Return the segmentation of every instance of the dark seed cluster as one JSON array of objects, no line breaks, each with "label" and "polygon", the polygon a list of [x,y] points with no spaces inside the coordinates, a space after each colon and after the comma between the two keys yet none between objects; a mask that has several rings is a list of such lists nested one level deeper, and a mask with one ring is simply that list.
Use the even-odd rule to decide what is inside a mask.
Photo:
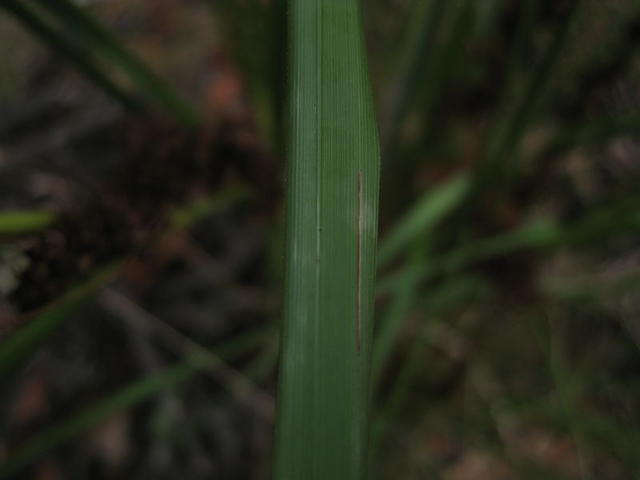
[{"label": "dark seed cluster", "polygon": [[75,208],[60,214],[56,223],[27,242],[24,252],[29,264],[19,275],[17,286],[8,296],[16,311],[25,312],[37,308],[56,298],[73,284],[80,281],[97,268],[124,255],[135,253],[149,241],[153,233],[165,223],[169,209],[204,191],[212,191],[231,175],[241,176],[252,185],[259,195],[274,198],[275,182],[268,182],[274,170],[257,142],[251,141],[253,128],[250,123],[236,122],[217,126],[215,136],[206,128],[187,131],[175,126],[157,122],[146,122],[141,125],[132,125],[130,129],[130,147],[124,159],[90,200]]}]

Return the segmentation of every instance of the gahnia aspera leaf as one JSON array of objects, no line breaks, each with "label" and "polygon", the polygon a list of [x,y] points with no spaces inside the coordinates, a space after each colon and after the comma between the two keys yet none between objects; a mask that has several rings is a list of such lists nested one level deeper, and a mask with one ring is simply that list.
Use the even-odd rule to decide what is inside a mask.
[{"label": "gahnia aspera leaf", "polygon": [[277,424],[275,479],[280,480],[352,480],[365,478],[367,405],[369,394],[369,362],[371,347],[379,175],[379,147],[368,77],[358,0],[291,0],[289,4],[290,50],[290,115],[287,208],[287,255],[282,353]]}]

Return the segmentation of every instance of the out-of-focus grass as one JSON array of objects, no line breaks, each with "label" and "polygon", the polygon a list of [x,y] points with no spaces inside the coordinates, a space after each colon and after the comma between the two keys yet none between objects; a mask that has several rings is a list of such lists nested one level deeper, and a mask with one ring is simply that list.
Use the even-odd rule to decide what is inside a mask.
[{"label": "out-of-focus grass", "polygon": [[40,230],[51,224],[55,217],[54,213],[39,210],[6,211],[0,212],[0,236],[5,235],[9,236],[29,233]]},{"label": "out-of-focus grass", "polygon": [[111,266],[96,274],[92,278],[73,288],[60,298],[51,304],[27,318],[21,320],[25,323],[0,343],[0,378],[4,379],[30,357],[40,344],[56,331],[60,324],[66,320],[77,307],[89,298],[110,279],[114,276],[118,269],[118,264]]},{"label": "out-of-focus grass", "polygon": [[224,34],[223,39],[225,46],[242,73],[248,95],[265,141],[269,146],[280,154],[284,154],[286,134],[284,130],[286,124],[285,115],[287,78],[286,73],[287,30],[286,21],[286,0],[271,0],[267,2],[252,0],[241,2],[230,0],[209,0],[213,21]]},{"label": "out-of-focus grass", "polygon": [[[21,319],[22,323],[19,327],[0,343],[0,377],[4,377],[13,371],[32,355],[43,342],[56,331],[60,324],[64,322],[78,306],[90,299],[95,293],[116,276],[126,259],[121,258],[102,270],[94,273],[91,277],[73,287],[64,295],[38,311]],[[240,185],[235,184],[206,199],[202,199],[175,209],[171,216],[171,227],[175,229],[184,229],[195,223],[203,216],[227,207],[247,197],[247,190]],[[52,221],[55,217],[45,212],[31,212],[29,218],[35,218],[39,217]],[[48,224],[40,224],[40,229]]]},{"label": "out-of-focus grass", "polygon": [[142,103],[114,81],[106,70],[92,59],[93,58],[71,41],[70,41],[42,18],[34,7],[27,2],[16,0],[6,0],[0,5],[12,14],[27,28],[40,38],[55,51],[66,57],[92,82],[123,105],[128,111],[141,113],[143,109]]},{"label": "out-of-focus grass", "polygon": [[201,352],[193,352],[177,364],[159,373],[139,379],[111,394],[106,395],[91,405],[30,438],[0,461],[0,478],[14,474],[46,452],[61,445],[103,421],[110,416],[119,412],[133,407],[165,390],[174,389],[190,379],[202,370],[215,369],[217,365],[211,365],[208,357],[216,357],[216,362],[229,361],[253,349],[264,341],[264,331],[250,332],[228,340],[212,349],[205,360]]},{"label": "out-of-focus grass", "polygon": [[[147,98],[155,106],[163,108],[172,119],[187,126],[193,126],[199,122],[199,114],[188,104],[167,83],[152,72],[150,68],[133,53],[123,46],[119,40],[97,19],[84,8],[68,0],[60,0],[29,2],[22,0],[9,0],[1,5],[13,14],[39,37],[58,52],[66,56],[97,85],[116,98],[133,111],[141,111],[141,105],[136,98],[116,82],[108,71],[96,61],[117,68],[136,89],[136,94],[141,98]],[[50,21],[45,18],[45,10],[49,15]]]}]

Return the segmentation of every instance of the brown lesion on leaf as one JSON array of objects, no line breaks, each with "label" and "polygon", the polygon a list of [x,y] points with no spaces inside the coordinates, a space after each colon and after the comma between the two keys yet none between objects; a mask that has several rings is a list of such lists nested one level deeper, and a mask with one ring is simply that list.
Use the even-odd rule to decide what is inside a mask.
[{"label": "brown lesion on leaf", "polygon": [[356,349],[359,354],[361,349],[362,311],[362,244],[363,222],[363,178],[362,171],[358,171],[357,178],[357,197],[356,224]]}]

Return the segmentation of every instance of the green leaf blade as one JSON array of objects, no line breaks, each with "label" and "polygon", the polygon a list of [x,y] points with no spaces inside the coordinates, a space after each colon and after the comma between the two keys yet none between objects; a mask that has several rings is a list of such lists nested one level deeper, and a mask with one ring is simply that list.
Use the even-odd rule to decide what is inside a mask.
[{"label": "green leaf blade", "polygon": [[290,105],[290,156],[287,213],[288,257],[284,302],[283,359],[280,382],[275,479],[364,479],[369,365],[373,304],[379,173],[379,150],[357,1],[291,0],[290,5],[291,66]]}]

